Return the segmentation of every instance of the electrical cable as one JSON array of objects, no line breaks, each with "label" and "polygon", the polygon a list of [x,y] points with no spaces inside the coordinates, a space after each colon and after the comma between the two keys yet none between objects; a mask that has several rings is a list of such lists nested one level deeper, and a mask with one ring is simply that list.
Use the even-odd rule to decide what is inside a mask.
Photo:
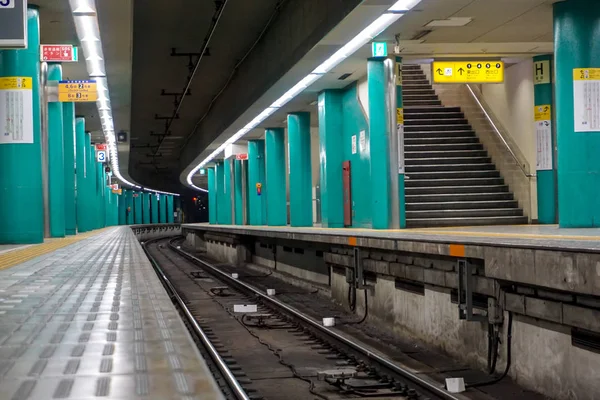
[{"label": "electrical cable", "polygon": [[506,377],[508,373],[511,366],[511,354],[512,332],[512,327],[513,317],[512,312],[508,311],[508,316],[507,339],[507,360],[505,369],[503,373],[499,376],[493,379],[486,381],[470,383],[471,384],[465,384],[465,388],[470,388],[486,386],[491,385],[497,383]]}]

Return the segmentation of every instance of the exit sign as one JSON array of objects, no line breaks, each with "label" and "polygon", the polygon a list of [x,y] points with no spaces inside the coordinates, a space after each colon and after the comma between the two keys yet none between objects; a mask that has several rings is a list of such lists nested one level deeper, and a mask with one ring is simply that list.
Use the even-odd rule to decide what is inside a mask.
[{"label": "exit sign", "polygon": [[388,53],[387,46],[387,42],[373,42],[372,45],[372,56],[375,57],[387,57]]},{"label": "exit sign", "polygon": [[77,47],[70,45],[60,45],[40,45],[40,55],[41,61],[46,62],[78,62],[78,56]]}]

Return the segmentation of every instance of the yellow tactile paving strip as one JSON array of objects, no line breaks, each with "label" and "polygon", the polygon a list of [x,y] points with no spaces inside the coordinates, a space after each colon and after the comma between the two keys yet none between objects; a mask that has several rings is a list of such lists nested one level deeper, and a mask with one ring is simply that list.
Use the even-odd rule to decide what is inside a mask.
[{"label": "yellow tactile paving strip", "polygon": [[29,245],[21,249],[12,250],[2,254],[0,254],[0,271],[24,262],[28,261],[36,257],[43,255],[98,234],[110,228],[105,228],[97,230],[63,238],[46,239],[43,244]]}]

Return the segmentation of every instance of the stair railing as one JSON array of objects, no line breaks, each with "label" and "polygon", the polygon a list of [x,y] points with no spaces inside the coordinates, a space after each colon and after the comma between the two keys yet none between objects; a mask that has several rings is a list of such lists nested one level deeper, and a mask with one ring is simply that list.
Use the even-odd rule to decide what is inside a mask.
[{"label": "stair railing", "polygon": [[529,163],[521,158],[519,158],[513,148],[505,138],[490,115],[491,111],[488,112],[489,107],[485,101],[479,97],[470,85],[466,84],[467,88],[485,116],[497,135],[511,155],[516,163],[527,178],[532,178],[537,176],[531,173]]}]

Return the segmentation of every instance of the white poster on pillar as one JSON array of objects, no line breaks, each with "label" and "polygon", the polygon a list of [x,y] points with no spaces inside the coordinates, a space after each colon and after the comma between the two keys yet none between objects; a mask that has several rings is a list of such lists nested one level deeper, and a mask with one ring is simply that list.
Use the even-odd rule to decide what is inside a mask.
[{"label": "white poster on pillar", "polygon": [[0,78],[0,144],[29,144],[34,143],[33,130],[33,109],[32,86],[32,79],[28,77],[8,77],[4,78]]},{"label": "white poster on pillar", "polygon": [[574,132],[589,132],[600,131],[600,68],[578,68],[573,70],[574,122]]},{"label": "white poster on pillar", "polygon": [[552,126],[550,120],[535,121],[536,135],[536,145],[537,149],[536,162],[537,160],[536,170],[540,171],[545,170],[552,170],[553,167],[552,162]]}]

